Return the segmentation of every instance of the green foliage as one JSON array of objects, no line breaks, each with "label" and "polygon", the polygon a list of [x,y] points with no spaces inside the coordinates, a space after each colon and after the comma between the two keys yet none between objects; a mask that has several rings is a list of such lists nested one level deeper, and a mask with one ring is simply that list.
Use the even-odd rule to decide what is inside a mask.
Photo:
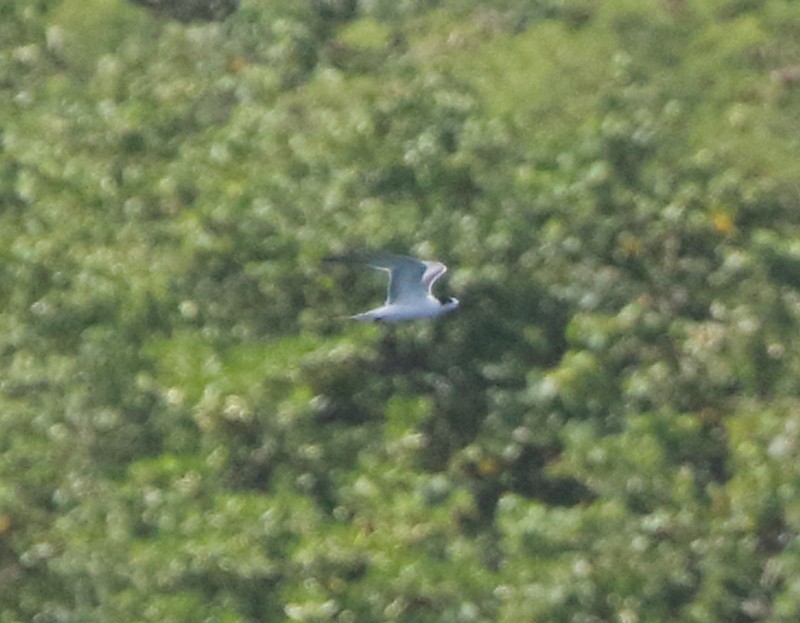
[{"label": "green foliage", "polygon": [[[0,14],[0,621],[579,621],[795,622],[800,614],[798,332],[800,321],[797,177],[800,8],[786,0],[551,1],[245,1],[204,22],[194,1],[168,3],[177,21],[124,0],[9,0]],[[438,287],[459,297],[463,308],[441,321],[390,328],[353,326],[340,319],[381,299],[385,276],[322,264],[324,256],[354,248],[378,248],[444,259],[452,270]]]}]

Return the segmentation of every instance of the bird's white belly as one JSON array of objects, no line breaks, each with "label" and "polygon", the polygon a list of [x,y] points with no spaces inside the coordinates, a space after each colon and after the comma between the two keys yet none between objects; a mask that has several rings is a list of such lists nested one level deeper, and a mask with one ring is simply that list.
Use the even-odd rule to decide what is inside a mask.
[{"label": "bird's white belly", "polygon": [[442,310],[441,305],[436,301],[423,301],[413,305],[392,304],[383,306],[355,316],[355,319],[364,321],[387,322],[397,322],[418,319],[432,318],[441,314]]}]

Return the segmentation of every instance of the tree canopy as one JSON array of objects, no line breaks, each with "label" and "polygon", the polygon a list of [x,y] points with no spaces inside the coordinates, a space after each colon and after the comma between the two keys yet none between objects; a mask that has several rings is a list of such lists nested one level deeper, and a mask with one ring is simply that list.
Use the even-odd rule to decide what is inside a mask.
[{"label": "tree canopy", "polygon": [[[667,621],[796,623],[800,614],[800,4],[783,0],[333,0],[4,0],[0,19],[0,623],[340,621],[626,623]],[[451,269],[437,290],[460,298],[461,310],[434,322],[385,327],[348,324],[339,318],[380,302],[385,284],[382,275],[323,263],[326,254],[377,248],[444,261]]]}]

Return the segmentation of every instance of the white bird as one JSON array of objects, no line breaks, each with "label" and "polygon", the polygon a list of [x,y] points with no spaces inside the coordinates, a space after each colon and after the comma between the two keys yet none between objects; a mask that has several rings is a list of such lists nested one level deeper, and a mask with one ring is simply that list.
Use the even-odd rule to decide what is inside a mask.
[{"label": "white bird", "polygon": [[376,255],[328,257],[326,261],[337,261],[366,263],[370,267],[386,271],[390,274],[387,298],[383,306],[349,317],[358,321],[369,322],[394,322],[433,318],[457,309],[460,301],[451,297],[442,301],[435,297],[432,293],[433,284],[448,270],[443,263],[432,261],[422,261],[411,257],[388,254],[374,254]]}]

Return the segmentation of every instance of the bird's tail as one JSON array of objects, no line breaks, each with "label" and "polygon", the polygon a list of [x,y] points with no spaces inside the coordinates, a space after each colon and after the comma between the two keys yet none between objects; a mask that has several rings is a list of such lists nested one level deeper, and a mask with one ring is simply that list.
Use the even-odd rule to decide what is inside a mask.
[{"label": "bird's tail", "polygon": [[364,323],[371,323],[379,321],[373,316],[368,313],[360,313],[358,314],[332,317],[334,321],[354,321]]},{"label": "bird's tail", "polygon": [[366,313],[361,313],[353,315],[347,317],[348,319],[353,320],[359,322],[373,322],[375,318]]},{"label": "bird's tail", "polygon": [[365,314],[357,314],[353,315],[349,315],[337,316],[333,318],[333,320],[340,321],[353,321],[353,320],[361,322],[367,321],[370,319],[366,317],[365,318]]},{"label": "bird's tail", "polygon": [[375,317],[368,314],[355,314],[354,316],[350,316],[350,320],[354,320],[357,322],[375,322]]}]

